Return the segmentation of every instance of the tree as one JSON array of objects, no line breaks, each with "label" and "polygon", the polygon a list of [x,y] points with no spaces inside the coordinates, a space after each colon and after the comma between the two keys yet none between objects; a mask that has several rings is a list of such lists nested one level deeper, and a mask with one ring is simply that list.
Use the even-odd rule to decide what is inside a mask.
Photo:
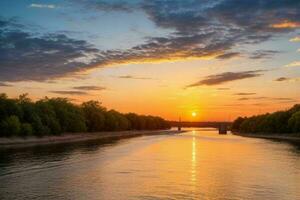
[{"label": "tree", "polygon": [[22,136],[37,135],[35,136],[54,135],[66,132],[84,132],[88,130],[89,132],[109,130],[110,131],[137,130],[153,130],[169,128],[170,127],[167,121],[159,117],[153,116],[138,115],[133,113],[123,114],[114,110],[107,111],[98,101],[89,101],[84,103],[79,106],[71,103],[67,98],[48,98],[46,97],[38,101],[34,102],[28,97],[28,94],[22,94],[16,99],[9,99],[6,94],[0,94],[0,137],[6,137],[14,135]]},{"label": "tree", "polygon": [[288,121],[288,125],[290,129],[291,131],[292,129],[292,132],[296,133],[300,133],[300,111],[296,112],[295,112]]},{"label": "tree", "polygon": [[26,123],[25,123],[21,124],[21,126],[20,135],[25,136],[29,136],[33,135],[33,129],[31,125],[32,124]]},{"label": "tree", "polygon": [[238,131],[239,130],[242,123],[245,119],[246,118],[240,117],[239,117],[235,120],[234,121],[231,128],[233,131]]},{"label": "tree", "polygon": [[8,99],[6,95],[5,94],[1,94],[0,97],[0,121],[12,115],[14,115],[18,117],[18,118],[22,118],[23,115],[22,110],[15,99]]},{"label": "tree", "polygon": [[84,102],[81,106],[81,107],[83,111],[87,126],[88,131],[92,132],[101,131],[105,130],[105,114],[104,114],[106,110],[104,107],[102,107],[100,102],[96,101],[87,101],[89,102]]},{"label": "tree", "polygon": [[43,131],[47,131],[46,134],[51,134],[56,135],[61,133],[61,128],[53,106],[47,99],[44,99],[37,102],[36,102],[35,106],[39,116],[41,118],[42,124],[46,127],[48,127]]},{"label": "tree", "polygon": [[61,127],[62,132],[83,132],[87,130],[84,115],[82,111],[79,106],[77,106],[69,102],[68,99],[64,98],[54,98],[50,99],[46,98],[43,100],[49,103],[49,104],[53,106],[55,113]]},{"label": "tree", "polygon": [[0,136],[7,136],[5,137],[15,136],[19,135],[21,128],[21,124],[18,117],[14,115],[11,115],[2,121],[0,126],[2,135]]}]

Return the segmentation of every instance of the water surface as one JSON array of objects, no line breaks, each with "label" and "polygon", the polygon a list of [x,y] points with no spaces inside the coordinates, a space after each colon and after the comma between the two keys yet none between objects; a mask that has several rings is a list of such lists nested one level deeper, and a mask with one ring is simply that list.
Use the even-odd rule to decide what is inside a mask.
[{"label": "water surface", "polygon": [[33,147],[15,150],[0,150],[0,199],[114,199],[118,200],[125,199],[234,199],[253,199],[258,200],[273,199],[287,200],[300,199],[300,150],[299,146],[284,142],[279,142],[262,139],[248,138],[231,135],[218,135],[216,129],[190,129],[187,133],[176,135],[146,136],[122,140],[106,144],[102,144],[98,142],[85,142],[74,144],[64,144]]}]

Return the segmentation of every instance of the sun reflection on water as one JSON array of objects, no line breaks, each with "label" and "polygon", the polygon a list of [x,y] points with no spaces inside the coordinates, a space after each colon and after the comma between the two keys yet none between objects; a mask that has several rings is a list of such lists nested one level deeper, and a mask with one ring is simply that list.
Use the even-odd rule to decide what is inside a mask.
[{"label": "sun reflection on water", "polygon": [[196,163],[197,165],[196,160],[197,162],[196,157],[197,153],[196,148],[196,143],[195,132],[193,129],[192,134],[193,132],[192,145],[192,152],[191,156],[192,154],[191,161],[191,182],[194,186],[196,183]]}]

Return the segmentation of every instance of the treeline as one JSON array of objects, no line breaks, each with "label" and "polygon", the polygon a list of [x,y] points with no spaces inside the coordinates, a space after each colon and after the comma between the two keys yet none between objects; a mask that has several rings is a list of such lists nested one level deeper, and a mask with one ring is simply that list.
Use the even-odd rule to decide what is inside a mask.
[{"label": "treeline", "polygon": [[65,98],[45,98],[35,102],[28,98],[27,94],[21,95],[16,99],[8,98],[6,94],[0,94],[0,137],[21,136],[25,136],[34,135],[38,136],[49,135],[58,135],[67,132],[91,132],[112,131],[135,130],[151,130],[166,129],[170,128],[169,123],[160,117],[152,116],[138,115],[133,113],[123,114],[113,110],[108,110],[102,106],[100,102],[96,101],[90,101],[83,103],[80,105],[75,105]]},{"label": "treeline", "polygon": [[291,108],[285,111],[280,111],[272,113],[267,113],[262,115],[258,115],[250,117],[239,117],[233,122],[232,127],[232,131],[235,131],[243,133],[274,133],[278,134],[293,133],[300,133],[300,104],[296,104]]}]

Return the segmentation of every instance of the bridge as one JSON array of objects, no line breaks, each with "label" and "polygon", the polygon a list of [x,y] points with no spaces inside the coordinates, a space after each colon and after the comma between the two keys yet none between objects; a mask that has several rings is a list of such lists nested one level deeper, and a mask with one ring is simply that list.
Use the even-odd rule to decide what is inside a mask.
[{"label": "bridge", "polygon": [[228,130],[232,123],[233,122],[199,122],[181,121],[169,121],[172,127],[178,127],[178,129],[181,129],[181,127],[192,127],[215,128],[219,129],[219,133],[222,134],[226,134]]}]

